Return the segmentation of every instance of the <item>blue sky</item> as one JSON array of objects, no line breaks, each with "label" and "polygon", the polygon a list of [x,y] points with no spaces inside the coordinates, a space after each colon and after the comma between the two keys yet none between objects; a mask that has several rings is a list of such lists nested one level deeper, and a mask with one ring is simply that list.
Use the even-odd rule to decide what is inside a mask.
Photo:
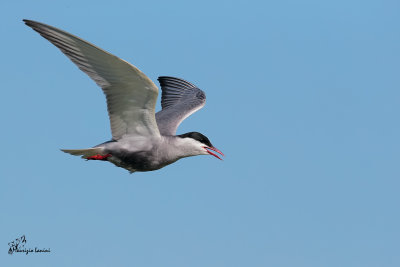
[{"label": "blue sky", "polygon": [[[1,4],[0,32],[2,37],[2,102],[0,106],[2,131],[0,182],[0,262],[2,266],[112,266],[308,266],[400,266],[399,162],[400,40],[399,1],[120,1],[8,1]],[[227,156],[223,162],[211,157],[189,157],[156,172],[132,174],[104,162],[89,162],[60,152],[59,148],[86,148],[111,138],[104,97],[100,89],[52,45],[22,23],[23,18],[40,21],[73,33],[134,64],[154,81],[161,75],[179,76],[201,87],[207,94],[207,105],[183,123],[177,132],[198,131],[204,133]],[[8,242],[25,234],[28,247],[51,248],[50,254],[8,255]]]}]

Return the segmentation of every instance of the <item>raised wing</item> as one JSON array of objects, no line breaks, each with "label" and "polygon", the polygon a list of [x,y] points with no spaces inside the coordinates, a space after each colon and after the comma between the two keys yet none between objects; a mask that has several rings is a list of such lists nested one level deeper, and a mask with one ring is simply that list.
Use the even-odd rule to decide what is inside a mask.
[{"label": "raised wing", "polygon": [[158,78],[161,86],[162,94],[161,104],[162,106],[162,110],[156,113],[156,119],[160,133],[163,135],[175,135],[178,127],[183,120],[204,106],[206,99],[205,93],[194,85],[184,80],[178,78],[162,76]]},{"label": "raised wing", "polygon": [[62,51],[65,55],[102,88],[107,100],[108,111],[113,139],[117,140],[126,135],[149,136],[160,136],[155,117],[155,106],[158,94],[158,88],[147,76],[134,66],[123,60],[79,38],[66,32],[48,25],[33,21],[27,20],[23,20],[26,24],[39,33]]}]

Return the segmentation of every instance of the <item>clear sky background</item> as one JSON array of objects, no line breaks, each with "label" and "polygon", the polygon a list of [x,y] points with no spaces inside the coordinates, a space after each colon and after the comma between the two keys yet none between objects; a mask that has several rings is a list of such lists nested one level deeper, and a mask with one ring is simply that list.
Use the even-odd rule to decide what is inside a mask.
[{"label": "clear sky background", "polygon": [[[130,266],[213,267],[272,266],[277,267],[400,266],[400,180],[399,116],[400,112],[400,1],[332,1],[102,1],[37,1],[3,1],[0,5],[1,62],[0,66],[1,80],[0,257],[0,266]],[[208,136],[214,145],[227,155],[222,162],[210,156],[186,158],[155,172],[131,174],[106,162],[87,161],[61,152],[59,148],[87,148],[111,138],[104,96],[99,88],[55,47],[21,22],[25,18],[40,21],[73,33],[134,64],[154,81],[161,75],[179,76],[201,87],[207,94],[207,106],[183,122],[178,132],[198,131]],[[25,234],[27,241],[26,247],[51,248],[50,254],[8,255],[8,242]]]}]

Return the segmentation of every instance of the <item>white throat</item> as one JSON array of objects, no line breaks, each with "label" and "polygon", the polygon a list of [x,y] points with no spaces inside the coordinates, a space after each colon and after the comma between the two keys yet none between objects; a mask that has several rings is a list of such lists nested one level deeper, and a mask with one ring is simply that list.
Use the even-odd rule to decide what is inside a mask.
[{"label": "white throat", "polygon": [[165,156],[170,159],[176,158],[176,160],[181,158],[199,155],[206,155],[208,154],[204,148],[203,149],[203,144],[191,138],[169,137],[163,143],[166,145],[162,149]]}]

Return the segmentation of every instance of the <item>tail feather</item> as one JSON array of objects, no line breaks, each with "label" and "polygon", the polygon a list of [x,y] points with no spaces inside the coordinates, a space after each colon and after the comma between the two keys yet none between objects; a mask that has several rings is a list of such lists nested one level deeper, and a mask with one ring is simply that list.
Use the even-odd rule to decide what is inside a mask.
[{"label": "tail feather", "polygon": [[94,147],[96,148],[80,149],[61,149],[63,152],[71,154],[71,155],[80,156],[85,159],[91,156],[97,155],[101,155],[103,153],[103,149],[99,147]]}]

